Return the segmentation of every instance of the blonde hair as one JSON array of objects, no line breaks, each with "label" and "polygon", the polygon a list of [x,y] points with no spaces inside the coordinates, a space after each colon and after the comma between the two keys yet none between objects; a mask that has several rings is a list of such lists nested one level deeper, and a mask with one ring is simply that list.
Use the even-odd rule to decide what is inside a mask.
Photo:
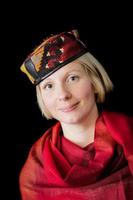
[{"label": "blonde hair", "polygon": [[[110,92],[113,88],[113,86],[112,82],[109,77],[107,73],[101,64],[93,55],[88,52],[86,53],[77,59],[78,62],[82,64],[86,72],[89,76],[92,82],[96,96],[96,101],[97,103],[101,103],[104,102],[106,93]],[[43,100],[39,85],[36,86],[37,101],[40,109],[42,113],[47,119],[51,119],[53,118],[45,106]]]}]

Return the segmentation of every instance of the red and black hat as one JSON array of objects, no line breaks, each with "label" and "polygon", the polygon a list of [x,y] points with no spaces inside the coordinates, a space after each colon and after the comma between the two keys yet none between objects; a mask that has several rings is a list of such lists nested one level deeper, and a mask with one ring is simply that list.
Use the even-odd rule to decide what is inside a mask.
[{"label": "red and black hat", "polygon": [[21,70],[26,74],[33,84],[37,85],[39,83],[44,79],[65,65],[71,62],[82,55],[87,52],[87,48],[84,43],[80,41],[77,30],[73,30],[69,32],[64,32],[57,35],[51,36],[51,37],[47,39],[34,50],[27,58],[24,62],[21,67]]}]

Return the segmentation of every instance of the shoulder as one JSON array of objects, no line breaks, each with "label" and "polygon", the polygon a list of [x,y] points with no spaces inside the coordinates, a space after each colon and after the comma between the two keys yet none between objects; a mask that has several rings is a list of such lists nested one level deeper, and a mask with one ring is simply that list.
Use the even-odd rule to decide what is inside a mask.
[{"label": "shoulder", "polygon": [[44,169],[43,171],[44,165],[44,160],[43,155],[44,157],[43,151],[45,146],[46,140],[48,140],[52,137],[52,133],[55,126],[56,128],[56,124],[50,128],[35,142],[32,146],[30,150],[26,161],[20,173],[20,179],[19,177],[20,185],[21,190],[24,187],[29,187],[35,183],[36,182],[37,174],[40,176],[43,176],[44,174]]},{"label": "shoulder", "polygon": [[56,123],[52,126],[46,131],[44,133],[32,146],[30,151],[29,153],[30,155],[32,151],[32,155],[33,157],[34,153],[38,156],[42,153],[45,145],[46,140],[52,139],[54,137],[55,133],[58,128],[59,126],[60,128],[60,123],[58,122]]},{"label": "shoulder", "polygon": [[133,144],[133,117],[126,115],[122,113],[114,112],[105,111],[101,114],[103,119],[103,120],[109,132],[112,136],[118,143],[122,145],[122,144],[126,144],[126,146],[129,146],[129,144],[132,148]]},{"label": "shoulder", "polygon": [[121,113],[111,112],[103,112],[102,115],[104,121],[107,127],[109,132],[116,142],[122,146],[123,150],[127,160],[128,160],[128,164],[130,168],[131,173],[133,174],[133,117]]},{"label": "shoulder", "polygon": [[122,113],[116,112],[105,111],[102,113],[102,117],[105,124],[112,136],[116,139],[118,139],[118,138],[124,142],[132,142],[129,140],[132,140],[133,142],[133,117],[127,115]]},{"label": "shoulder", "polygon": [[110,122],[108,121],[115,123],[115,124],[117,123],[121,124],[119,123],[123,123],[121,125],[124,123],[125,124],[129,124],[133,125],[133,116],[118,112],[104,111],[103,110],[102,114],[101,114],[104,120]]},{"label": "shoulder", "polygon": [[32,160],[36,161],[34,160],[39,159],[41,160],[41,156],[43,152],[44,147],[47,139],[48,141],[51,137],[52,138],[53,133],[56,128],[58,124],[57,122],[56,124],[52,126],[46,131],[44,133],[39,139],[35,141],[30,150],[28,156],[27,160]]}]

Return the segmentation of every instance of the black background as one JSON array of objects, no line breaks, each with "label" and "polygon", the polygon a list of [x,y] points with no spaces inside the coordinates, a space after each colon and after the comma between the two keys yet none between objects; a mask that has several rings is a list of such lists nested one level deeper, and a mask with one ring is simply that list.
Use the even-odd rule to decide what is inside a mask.
[{"label": "black background", "polygon": [[[5,157],[8,162],[8,174],[12,173],[9,169],[15,157],[14,173],[13,178],[15,177],[15,187],[11,178],[10,188],[15,188],[15,199],[19,200],[20,198],[18,183],[19,173],[27,157],[28,152],[31,146],[44,132],[55,121],[48,121],[43,118],[42,117],[37,105],[36,100],[35,88],[30,82],[25,75],[20,72],[20,66],[26,57],[37,45],[41,43],[43,39],[50,35],[73,29],[78,29],[82,41],[86,43],[91,52],[103,65],[110,76],[114,84],[114,91],[108,96],[104,105],[106,109],[126,113],[124,114],[133,115],[133,108],[132,104],[133,100],[132,93],[133,93],[132,58],[132,18],[131,5],[124,1],[118,4],[107,1],[106,3],[99,3],[96,1],[84,3],[78,2],[73,3],[62,1],[59,3],[55,2],[43,3],[38,2],[30,4],[20,2],[10,5],[8,3],[8,11],[6,7],[3,23],[3,31],[6,38],[7,45],[4,45],[6,49],[4,54],[5,58],[4,64],[6,73],[6,82],[4,82],[5,89],[4,91],[7,110],[5,113],[7,126],[4,126],[6,138],[9,144]],[[5,184],[6,188],[10,185],[6,178]],[[15,153],[10,153],[13,148]],[[9,162],[10,157],[12,161]]]}]

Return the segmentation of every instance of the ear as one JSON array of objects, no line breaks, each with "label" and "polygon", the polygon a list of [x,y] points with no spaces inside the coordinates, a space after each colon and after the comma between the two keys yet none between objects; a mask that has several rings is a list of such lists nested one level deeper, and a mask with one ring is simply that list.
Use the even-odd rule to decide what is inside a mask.
[{"label": "ear", "polygon": [[99,93],[98,92],[93,83],[92,84],[92,88],[94,92],[95,95]]}]

